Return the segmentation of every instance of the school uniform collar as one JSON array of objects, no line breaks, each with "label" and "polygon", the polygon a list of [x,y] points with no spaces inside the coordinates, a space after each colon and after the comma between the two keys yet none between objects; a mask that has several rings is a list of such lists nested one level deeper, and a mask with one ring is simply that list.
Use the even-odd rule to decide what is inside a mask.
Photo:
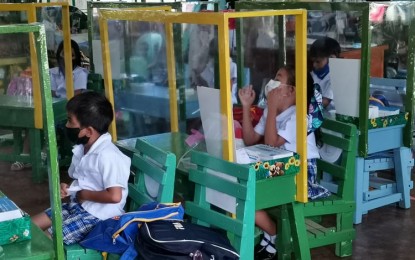
[{"label": "school uniform collar", "polygon": [[[105,143],[112,140],[111,136],[108,132],[103,134],[92,144],[92,145],[90,149],[87,154],[99,153],[100,149],[99,148],[102,143]],[[84,154],[84,145],[80,145],[82,144],[78,145],[75,145],[72,151],[74,155],[79,156],[83,156]]]}]

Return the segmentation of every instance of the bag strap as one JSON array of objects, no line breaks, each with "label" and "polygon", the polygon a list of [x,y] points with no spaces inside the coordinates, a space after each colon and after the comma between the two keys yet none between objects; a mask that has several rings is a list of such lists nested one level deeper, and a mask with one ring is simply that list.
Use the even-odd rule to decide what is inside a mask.
[{"label": "bag strap", "polygon": [[179,214],[178,212],[173,212],[162,217],[154,218],[136,218],[132,219],[126,223],[112,235],[113,240],[115,240],[123,230],[125,230],[128,226],[129,225],[134,222],[151,222],[155,221],[168,219],[175,216]]}]

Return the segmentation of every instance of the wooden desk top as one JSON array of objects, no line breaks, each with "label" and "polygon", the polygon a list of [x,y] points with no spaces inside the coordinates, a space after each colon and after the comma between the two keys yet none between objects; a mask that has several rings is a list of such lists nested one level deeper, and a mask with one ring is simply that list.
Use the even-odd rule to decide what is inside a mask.
[{"label": "wooden desk top", "polygon": [[[26,98],[19,96],[14,96],[0,95],[0,126],[11,127],[34,128],[34,103]],[[59,98],[53,98],[53,109],[54,113],[55,121],[61,121],[67,119],[66,108],[66,104],[67,100]]]}]

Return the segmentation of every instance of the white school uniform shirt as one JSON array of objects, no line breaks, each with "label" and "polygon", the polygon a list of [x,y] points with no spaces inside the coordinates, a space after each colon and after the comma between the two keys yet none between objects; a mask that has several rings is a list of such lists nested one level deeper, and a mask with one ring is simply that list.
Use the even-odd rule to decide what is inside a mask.
[{"label": "white school uniform shirt", "polygon": [[[51,90],[56,92],[57,97],[64,98],[66,98],[66,83],[64,75],[59,71],[59,67],[56,67],[51,69],[50,70]],[[73,81],[74,91],[87,88],[87,84],[88,70],[84,68],[77,66],[73,71]]]},{"label": "white school uniform shirt", "polygon": [[[276,117],[276,127],[278,135],[285,139],[287,141],[280,147],[290,151],[296,152],[296,106],[291,106]],[[319,153],[316,144],[314,133],[310,133],[307,137],[307,159],[319,158]],[[268,112],[268,108],[265,108],[264,112],[258,123],[254,128],[255,132],[263,136],[265,133],[265,126]]]},{"label": "white school uniform shirt", "polygon": [[[122,187],[122,200],[118,203],[100,203],[89,201],[82,202],[82,207],[90,214],[102,220],[110,218],[124,213],[124,207],[128,193],[128,181],[130,173],[130,168],[131,162],[130,158],[125,155],[113,144],[109,133],[105,133],[98,138],[87,153],[84,155],[84,145],[75,145],[73,149],[73,156],[71,164],[68,171],[70,177],[74,180],[70,186],[69,190],[74,191],[85,189],[95,191],[101,191],[111,187]],[[70,195],[76,195],[74,193]]]},{"label": "white school uniform shirt", "polygon": [[335,109],[334,100],[333,101],[334,97],[333,90],[332,91],[330,76],[330,72],[322,79],[321,79],[312,71],[310,72],[314,82],[315,83],[319,84],[321,88],[323,98],[326,98],[331,100],[330,104],[325,108],[326,111]]}]

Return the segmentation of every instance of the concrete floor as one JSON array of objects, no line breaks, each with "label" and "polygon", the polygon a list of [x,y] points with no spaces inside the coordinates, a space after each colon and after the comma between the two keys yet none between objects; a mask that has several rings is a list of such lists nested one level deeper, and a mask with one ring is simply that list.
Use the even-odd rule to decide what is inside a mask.
[{"label": "concrete floor", "polygon": [[[401,260],[408,259],[415,259],[415,246],[413,238],[415,237],[415,206],[407,210],[401,209],[391,205],[370,211],[363,219],[363,223],[355,226],[357,233],[357,237],[354,244],[353,256],[344,259],[354,259],[358,260],[363,259],[374,259],[372,260],[385,259]],[[31,183],[31,169],[18,172],[10,172],[10,163],[6,162],[0,162],[0,190],[6,194],[20,206],[24,210],[31,215],[35,214],[49,207],[49,195],[47,182],[39,184]],[[338,259],[334,254],[334,246],[312,249],[312,259]],[[67,178],[63,174],[61,178]]]}]

